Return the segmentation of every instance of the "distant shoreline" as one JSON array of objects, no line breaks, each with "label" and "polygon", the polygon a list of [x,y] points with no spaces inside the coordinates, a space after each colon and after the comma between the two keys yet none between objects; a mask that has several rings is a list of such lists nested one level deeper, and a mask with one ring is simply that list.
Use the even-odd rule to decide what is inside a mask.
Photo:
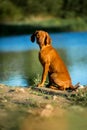
[{"label": "distant shoreline", "polygon": [[56,27],[52,26],[46,27],[42,26],[32,25],[26,24],[18,25],[4,24],[0,24],[1,31],[0,32],[0,36],[16,35],[29,34],[35,31],[36,30],[41,30],[39,29],[44,30],[50,32],[64,32],[71,31],[70,27],[66,26],[67,27],[62,27],[54,26]]},{"label": "distant shoreline", "polygon": [[19,35],[30,34],[36,30],[44,30],[48,32],[54,32],[52,33],[61,32],[69,32],[73,31],[71,32],[82,31],[87,31],[87,26],[85,25],[80,24],[77,22],[74,24],[70,24],[70,23],[63,25],[64,24],[59,25],[55,25],[54,23],[51,25],[45,25],[45,26],[42,24],[35,24],[31,23],[33,24],[30,24],[26,23],[28,24],[22,23],[23,24],[17,23],[19,24],[15,23],[17,24],[9,23],[10,24],[6,23],[0,23],[0,27],[1,31],[0,32],[0,36],[4,36],[15,35]]}]

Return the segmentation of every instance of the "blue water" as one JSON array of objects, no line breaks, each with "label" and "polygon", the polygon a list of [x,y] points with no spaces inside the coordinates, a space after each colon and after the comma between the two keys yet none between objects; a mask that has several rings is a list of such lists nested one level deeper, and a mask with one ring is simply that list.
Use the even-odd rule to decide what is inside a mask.
[{"label": "blue water", "polygon": [[31,44],[30,39],[30,35],[26,36],[28,35],[24,35],[22,36],[18,36],[4,37],[0,38],[0,52],[7,52],[12,51],[13,52],[26,51],[30,49],[37,49],[37,46],[35,44]]},{"label": "blue water", "polygon": [[[50,35],[52,39],[52,43],[55,48],[68,48],[66,47],[70,48],[75,47],[81,46],[80,45],[84,47],[84,44],[86,47],[87,43],[87,32],[71,32],[69,33],[51,33]],[[38,47],[39,46],[35,44],[31,44],[30,37],[32,35],[24,35],[22,36],[18,36],[2,37],[0,39],[0,52],[3,51],[1,52],[16,51],[23,51],[27,50],[26,51],[30,49],[37,49]]]},{"label": "blue water", "polygon": [[[63,54],[63,60],[64,58],[66,62],[68,59],[68,63],[67,61],[66,64],[70,73],[72,80],[73,84],[75,84],[78,82],[79,82],[84,85],[87,85],[87,32],[70,32],[68,33],[50,33],[50,35],[52,39],[52,45],[57,49],[61,49]],[[0,57],[8,52],[19,52],[19,53],[24,51],[24,52],[32,50],[39,50],[39,48],[37,44],[33,43],[31,43],[30,38],[31,35],[21,35],[23,36],[19,36],[1,37],[0,40],[0,53]],[[1,75],[0,83],[4,83],[8,85],[17,86],[27,86],[31,84],[28,81],[27,83],[28,76],[25,75],[28,75],[24,71],[23,67],[19,67],[19,68],[14,66],[13,68],[8,65],[6,66],[9,66],[11,72],[9,72],[8,71],[8,75],[4,76],[5,75],[5,72],[3,68],[3,71],[1,67],[0,71]],[[0,66],[4,65],[3,61],[4,59],[5,61],[5,56],[3,60],[3,58],[2,56],[2,60],[0,60]],[[15,60],[17,64],[17,61],[19,65],[23,64],[22,66],[24,65],[23,61],[19,63],[19,60],[16,61],[16,58]],[[28,55],[27,62],[31,56],[32,55]],[[32,63],[33,65],[36,61],[33,60],[34,63]],[[38,59],[38,56],[36,56],[36,59]],[[11,65],[13,61],[13,59],[11,63],[10,63]],[[22,73],[17,73],[20,71]],[[34,72],[32,71],[32,73],[36,73]],[[8,62],[4,63],[7,64]],[[15,71],[12,70],[16,69],[15,70]],[[7,69],[6,72],[7,74]],[[29,69],[31,69],[30,67]],[[21,56],[22,58],[22,55]],[[29,62],[28,63],[29,65]],[[4,72],[4,75],[3,74]],[[11,76],[10,74],[11,73]],[[6,77],[8,78],[5,78]]]}]

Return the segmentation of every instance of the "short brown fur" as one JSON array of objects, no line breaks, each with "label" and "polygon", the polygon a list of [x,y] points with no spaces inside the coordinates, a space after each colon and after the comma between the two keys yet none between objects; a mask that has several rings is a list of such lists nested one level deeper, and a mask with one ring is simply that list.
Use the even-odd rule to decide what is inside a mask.
[{"label": "short brown fur", "polygon": [[74,87],[73,87],[69,73],[64,63],[56,50],[52,47],[51,43],[51,39],[48,33],[44,31],[40,30],[39,31],[35,31],[35,33],[33,33],[31,37],[31,41],[34,42],[36,37],[36,41],[40,48],[39,57],[39,59],[43,67],[43,71],[42,78],[41,82],[36,86],[40,87],[44,86],[44,84],[46,80],[47,75],[48,75],[49,81],[48,87],[53,88],[51,89],[55,89],[64,90],[70,88],[74,90],[76,88]]}]

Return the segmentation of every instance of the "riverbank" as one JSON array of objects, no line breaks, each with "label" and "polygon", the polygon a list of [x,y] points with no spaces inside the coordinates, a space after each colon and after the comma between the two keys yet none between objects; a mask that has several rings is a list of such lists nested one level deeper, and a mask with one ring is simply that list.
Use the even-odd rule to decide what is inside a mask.
[{"label": "riverbank", "polygon": [[[33,105],[39,107],[40,105],[40,103],[45,104],[49,103],[53,103],[56,104],[57,99],[60,100],[59,105],[60,103],[60,107],[67,107],[67,105],[70,105],[74,103],[75,104],[75,102],[73,101],[75,101],[78,96],[80,101],[80,99],[81,99],[80,103],[82,102],[82,104],[77,103],[76,103],[77,105],[81,105],[86,106],[87,104],[83,104],[84,102],[84,97],[86,101],[87,97],[87,86],[81,86],[81,88],[75,91],[65,91],[55,90],[43,87],[42,88],[34,87],[29,87],[25,88],[21,87],[15,87],[7,86],[3,84],[0,84],[0,99],[1,103],[9,102],[15,104],[19,104],[24,105],[26,106],[27,104],[33,106]],[[31,104],[34,103],[35,102],[36,104]],[[34,100],[36,101],[33,102],[33,100]],[[83,97],[83,102],[82,100]],[[63,101],[64,103],[61,102]],[[32,103],[31,102],[32,100]]]},{"label": "riverbank", "polygon": [[[58,105],[56,104],[57,99],[58,99],[60,106],[61,107],[69,105],[70,103],[66,97],[68,93],[59,91],[57,92],[55,89],[54,91],[49,89],[44,88],[40,88],[34,87],[35,88],[29,87],[30,88],[12,87],[1,84],[0,87],[0,100],[2,104],[7,103],[5,104],[10,103],[18,105],[23,105],[25,107],[31,106],[29,107],[34,108],[32,107],[40,108],[44,108],[46,104],[50,104],[55,103],[53,104]],[[63,101],[64,103],[61,102]],[[62,101],[59,101],[60,100]],[[6,106],[7,108],[7,105]]]},{"label": "riverbank", "polygon": [[[46,121],[42,119],[49,118],[51,119],[51,117],[56,116],[57,112],[57,111],[61,111],[59,113],[59,117],[62,116],[62,111],[64,114],[64,110],[62,110],[62,107],[67,106],[69,103],[70,105],[69,101],[62,97],[61,98],[54,95],[45,94],[42,92],[38,92],[33,89],[29,88],[12,87],[6,86],[1,84],[0,87],[0,122],[0,130],[30,130],[32,127],[32,130],[36,130],[36,127],[40,130],[43,128],[37,124],[39,123],[35,123],[38,122],[41,124],[42,124],[41,121],[45,123]],[[47,130],[49,127],[47,124]],[[49,124],[51,122],[47,123]],[[45,127],[44,125],[43,129]]]},{"label": "riverbank", "polygon": [[[67,124],[66,120],[69,118],[74,121],[78,122],[77,124],[79,125],[79,119],[81,120],[79,116],[78,117],[79,114],[77,114],[77,115],[76,121],[72,116],[72,115],[75,116],[76,114],[77,113],[81,113],[80,114],[85,112],[87,104],[87,87],[86,87],[82,90],[80,90],[76,92],[59,91],[47,89],[45,88],[39,88],[39,89],[35,87],[36,88],[28,87],[30,88],[12,87],[1,84],[0,85],[0,126],[0,130],[30,130],[32,127],[32,130],[44,130],[44,128],[47,130],[50,128],[50,130],[51,130],[54,128],[57,130],[58,127],[63,130],[67,130],[65,128]],[[86,117],[84,117],[84,121],[83,125],[87,120]],[[75,123],[73,127],[75,130],[77,130],[77,126],[76,129],[75,128]],[[47,123],[49,125],[46,125],[46,121]],[[39,124],[39,123],[42,125],[41,127]],[[63,126],[60,124],[63,123]],[[72,124],[71,120],[70,123]],[[84,128],[80,129],[81,130]],[[69,117],[68,116],[69,113]],[[59,121],[59,125],[58,123]]]}]

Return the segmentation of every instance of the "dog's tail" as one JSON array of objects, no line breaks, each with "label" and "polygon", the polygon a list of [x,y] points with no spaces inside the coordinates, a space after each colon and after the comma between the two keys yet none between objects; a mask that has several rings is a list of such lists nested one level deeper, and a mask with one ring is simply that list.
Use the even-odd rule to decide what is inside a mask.
[{"label": "dog's tail", "polygon": [[71,89],[72,91],[76,91],[80,86],[80,83],[79,82],[74,86],[72,85],[68,88]]}]

